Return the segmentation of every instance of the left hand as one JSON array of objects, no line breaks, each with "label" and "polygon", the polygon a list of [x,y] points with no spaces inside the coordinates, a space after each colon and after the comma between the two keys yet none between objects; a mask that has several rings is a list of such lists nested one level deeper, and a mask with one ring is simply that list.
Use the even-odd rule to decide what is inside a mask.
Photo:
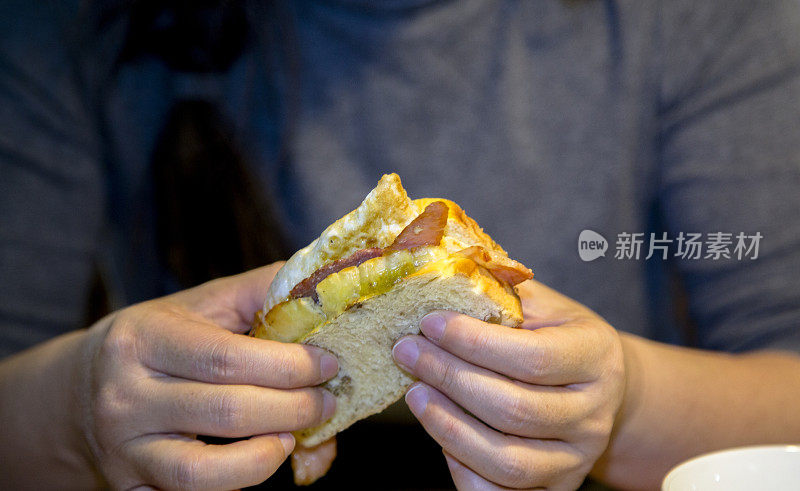
[{"label": "left hand", "polygon": [[420,325],[424,336],[409,336],[398,341],[393,350],[394,358],[402,368],[420,379],[406,394],[406,402],[429,434],[442,446],[453,480],[459,489],[541,488],[556,489],[576,489],[607,446],[617,413],[621,405],[625,386],[625,372],[621,342],[615,330],[599,316],[580,304],[535,281],[527,281],[517,286],[523,305],[524,323],[519,329],[491,324],[454,312],[435,312],[425,317]]}]

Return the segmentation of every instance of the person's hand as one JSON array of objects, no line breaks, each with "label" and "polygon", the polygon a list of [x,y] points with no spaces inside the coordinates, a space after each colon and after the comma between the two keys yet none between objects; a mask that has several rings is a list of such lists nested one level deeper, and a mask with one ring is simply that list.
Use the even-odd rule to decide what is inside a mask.
[{"label": "person's hand", "polygon": [[[338,369],[336,358],[322,350],[308,345],[286,344],[243,336],[277,268],[275,265],[233,277],[217,280],[171,296],[139,304],[110,315],[90,330],[83,368],[84,387],[79,395],[81,406],[78,423],[86,439],[94,464],[113,488],[153,487],[163,489],[231,489],[257,484],[270,476],[294,449],[294,438],[287,432],[316,425],[330,417],[335,409],[335,398],[325,390],[312,387],[334,376]],[[245,439],[222,445],[209,445],[194,438],[196,434]]]},{"label": "person's hand", "polygon": [[624,393],[625,375],[622,348],[617,332],[601,318],[583,306],[537,282],[528,281],[518,286],[523,305],[524,322],[520,330],[487,323],[453,312],[436,312],[424,317],[421,326],[424,336],[409,336],[398,341],[392,353],[400,366],[421,380],[410,388],[405,401],[429,434],[442,446],[453,480],[459,489],[539,488],[556,489],[576,489],[606,447]]}]

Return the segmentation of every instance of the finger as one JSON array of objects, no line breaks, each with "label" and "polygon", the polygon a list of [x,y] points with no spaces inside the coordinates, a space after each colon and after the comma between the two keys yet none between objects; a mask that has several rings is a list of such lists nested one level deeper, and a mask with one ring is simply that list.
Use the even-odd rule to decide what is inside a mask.
[{"label": "finger", "polygon": [[291,465],[294,477],[294,481],[296,485],[310,485],[327,473],[336,457],[337,450],[335,436],[328,440],[314,447],[309,447],[297,446],[291,456]]},{"label": "finger", "polygon": [[607,328],[599,319],[594,322],[576,320],[557,326],[543,327],[533,330],[512,328],[484,322],[465,315],[453,312],[433,312],[423,318],[420,325],[422,333],[433,342],[462,359],[523,382],[542,385],[564,385],[596,381],[601,376],[598,372],[599,362],[614,346],[606,332]]},{"label": "finger", "polygon": [[429,434],[451,455],[484,478],[497,484],[514,488],[545,487],[560,481],[563,475],[579,472],[582,464],[581,456],[566,443],[550,440],[531,440],[502,434],[488,427],[465,412],[437,390],[423,383],[414,384],[405,396],[407,404]]},{"label": "finger", "polygon": [[456,487],[460,491],[489,491],[508,490],[512,488],[500,486],[485,479],[461,463],[446,451],[443,451],[451,476]]},{"label": "finger", "polygon": [[535,280],[527,280],[515,286],[520,298],[524,317],[529,322],[539,325],[557,325],[573,318],[576,314],[590,312],[585,306],[549,287]]},{"label": "finger", "polygon": [[148,432],[173,433],[186,433],[233,438],[259,434],[293,431],[318,425],[331,417],[335,410],[335,396],[322,388],[312,388],[285,390],[239,385],[220,385],[208,384],[169,377],[162,377],[152,380],[147,400],[132,413],[142,419],[140,427],[146,428]]},{"label": "finger", "polygon": [[151,308],[145,315],[131,315],[135,330],[140,332],[127,334],[138,340],[130,343],[139,344],[139,355],[142,362],[150,368],[159,372],[188,379],[224,384],[246,384],[279,388],[293,388],[317,385],[334,376],[338,370],[338,363],[333,355],[319,348],[303,345],[281,343],[234,334],[200,319],[174,312]]},{"label": "finger", "polygon": [[192,489],[215,490],[237,489],[261,483],[274,473],[294,447],[294,439],[289,433],[277,435],[264,435],[224,445],[209,445],[199,441],[176,435],[147,435],[128,442],[123,449],[135,463],[145,484],[161,489]]},{"label": "finger", "polygon": [[199,314],[224,328],[234,332],[241,333],[249,331],[252,325],[255,312],[262,309],[268,288],[278,270],[282,267],[283,262],[278,262],[237,275],[213,280],[193,288],[172,295],[167,298],[191,311]]},{"label": "finger", "polygon": [[394,356],[408,372],[444,393],[448,397],[490,426],[503,432],[525,437],[561,439],[572,437],[581,430],[580,422],[587,417],[593,405],[584,400],[587,396],[582,392],[560,387],[521,384],[489,370],[468,363],[434,345],[423,337],[411,336],[399,340],[393,351]]}]

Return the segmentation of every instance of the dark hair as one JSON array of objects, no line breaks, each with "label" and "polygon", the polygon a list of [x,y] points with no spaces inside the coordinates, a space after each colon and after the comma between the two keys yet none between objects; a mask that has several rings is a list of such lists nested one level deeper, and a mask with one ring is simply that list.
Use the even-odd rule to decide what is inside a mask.
[{"label": "dark hair", "polygon": [[272,213],[271,203],[256,179],[230,129],[230,125],[214,105],[202,100],[178,101],[171,109],[160,135],[151,161],[157,214],[157,235],[160,261],[182,286],[192,286],[213,278],[233,274],[284,258],[287,253],[283,235]]},{"label": "dark hair", "polygon": [[[206,100],[178,100],[169,110],[158,137],[151,161],[155,197],[158,253],[162,265],[183,288],[217,277],[236,273],[288,257],[289,248],[274,212],[274,203],[265,186],[259,184],[252,164],[236,137],[231,123],[220,108]],[[285,18],[266,23],[266,19],[288,15],[278,2],[238,0],[123,0],[98,4],[97,25],[98,33],[112,25],[125,25],[124,40],[111,70],[113,76],[121,66],[145,57],[157,57],[174,71],[206,73],[227,71],[252,41],[264,42],[273,35],[263,31],[276,25],[289,23]],[[283,131],[279,165],[288,165],[287,141],[291,132]],[[297,79],[290,63],[291,80]]]}]

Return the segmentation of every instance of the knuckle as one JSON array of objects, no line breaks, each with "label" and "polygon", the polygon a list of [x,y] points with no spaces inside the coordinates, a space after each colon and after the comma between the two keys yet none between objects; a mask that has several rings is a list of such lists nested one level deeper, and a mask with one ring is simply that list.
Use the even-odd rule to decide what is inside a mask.
[{"label": "knuckle", "polygon": [[624,380],[626,368],[624,358],[624,353],[621,341],[619,337],[615,332],[609,339],[609,346],[607,354],[608,363],[607,374],[608,379],[613,381],[617,384],[621,384]]},{"label": "knuckle", "polygon": [[543,480],[550,484],[550,489],[578,489],[591,470],[597,458],[597,457],[588,457],[579,450],[563,457],[563,460],[557,465],[550,463],[546,474]]},{"label": "knuckle", "polygon": [[123,408],[124,404],[119,394],[119,390],[112,386],[105,386],[100,389],[95,400],[95,418],[98,422],[113,421],[118,421],[124,412]]},{"label": "knuckle", "polygon": [[269,370],[272,374],[272,378],[287,384],[293,384],[297,376],[298,372],[296,369],[296,355],[293,351],[283,350],[280,354],[276,354],[269,358]]},{"label": "knuckle", "polygon": [[549,367],[552,367],[555,361],[553,358],[553,350],[548,339],[541,336],[533,345],[529,351],[532,355],[527,357],[528,363],[523,364],[523,375],[526,381],[535,381],[547,373]]},{"label": "knuckle", "polygon": [[103,357],[114,360],[128,360],[136,356],[137,348],[137,342],[133,327],[134,323],[130,318],[130,314],[123,315],[121,313],[112,323],[107,332],[100,348],[100,353]]},{"label": "knuckle", "polygon": [[510,432],[514,434],[519,434],[528,427],[533,414],[534,408],[529,396],[521,391],[513,390],[502,395],[503,399],[498,406],[500,420],[505,427],[506,431]]},{"label": "knuckle", "polygon": [[228,335],[215,334],[207,339],[207,345],[206,356],[199,358],[200,370],[202,374],[209,380],[213,382],[222,382],[235,379],[238,376],[243,373],[245,367],[241,355],[236,352],[228,341]]},{"label": "knuckle", "polygon": [[575,413],[568,425],[564,425],[565,433],[562,440],[573,445],[579,451],[583,454],[597,458],[607,446],[614,428],[616,413],[605,404],[589,401],[580,406],[585,410]]},{"label": "knuckle", "polygon": [[205,468],[201,452],[194,451],[188,453],[178,460],[174,466],[173,473],[173,477],[175,484],[178,489],[195,489],[203,487],[206,480],[203,475],[204,469]]},{"label": "knuckle", "polygon": [[611,417],[602,417],[586,418],[581,421],[579,435],[573,440],[582,442],[588,447],[604,448],[609,440],[613,427],[613,416]]},{"label": "knuckle", "polygon": [[517,449],[511,449],[502,453],[497,466],[502,480],[505,485],[513,487],[526,487],[531,481],[529,474],[531,470],[527,462],[523,457],[523,452]]},{"label": "knuckle", "polygon": [[458,385],[458,372],[454,366],[450,363],[444,362],[440,367],[438,371],[438,376],[437,378],[438,386],[446,393]]},{"label": "knuckle", "polygon": [[118,388],[111,386],[99,388],[91,405],[91,416],[87,434],[90,444],[97,451],[107,454],[113,453],[118,443],[121,428],[133,418],[134,410],[131,398],[124,395]]},{"label": "knuckle", "polygon": [[234,392],[228,391],[223,391],[216,399],[210,409],[216,416],[218,425],[222,430],[231,431],[240,428],[244,420],[245,407],[243,401]]}]

